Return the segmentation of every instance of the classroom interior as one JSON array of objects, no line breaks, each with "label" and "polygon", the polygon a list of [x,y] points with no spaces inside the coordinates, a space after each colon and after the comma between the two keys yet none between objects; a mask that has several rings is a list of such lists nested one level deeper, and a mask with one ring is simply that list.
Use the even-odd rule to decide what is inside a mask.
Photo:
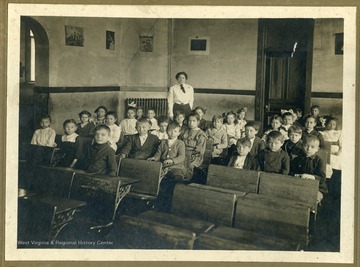
[{"label": "classroom interior", "polygon": [[[75,17],[26,16],[21,18],[20,39],[20,64],[19,153],[21,158],[21,144],[29,143],[42,113],[50,114],[52,120],[51,125],[58,135],[63,133],[63,121],[70,118],[77,119],[79,111],[86,110],[93,112],[100,104],[117,113],[119,121],[125,117],[127,99],[133,98],[150,99],[166,99],[169,87],[177,83],[175,76],[179,71],[185,71],[189,76],[187,82],[194,87],[194,106],[201,106],[207,110],[204,118],[210,122],[213,115],[247,107],[246,120],[256,120],[267,126],[270,117],[284,109],[302,108],[304,114],[309,114],[311,105],[320,105],[322,115],[332,115],[338,119],[338,128],[342,130],[343,66],[342,46],[344,27],[344,19],[174,19]],[[307,244],[306,250],[323,251],[339,251],[340,241],[340,198],[331,203],[326,211],[319,215],[313,228],[312,244]],[[75,26],[81,28],[83,41],[81,46],[66,45],[65,26]],[[98,236],[110,243],[119,237],[119,224],[112,227],[92,232],[90,239]],[[81,240],[73,235],[71,225],[63,228],[56,240]],[[202,51],[191,51],[191,40],[206,40],[206,48]],[[115,217],[120,218],[120,213],[133,214],[129,207],[138,205],[125,199],[127,207],[120,206]],[[107,47],[107,31],[114,32],[112,50]],[[176,189],[177,195],[190,193],[180,186]],[[74,248],[80,247],[89,248],[93,245],[77,243]],[[142,45],[143,37],[150,42],[150,48]],[[124,244],[116,243],[108,248],[121,248]],[[136,224],[127,217],[129,229]],[[185,237],[179,234],[178,239],[185,243]],[[243,249],[256,249],[253,245]],[[319,212],[326,208],[318,206]],[[202,190],[195,186],[192,190]],[[180,205],[180,209],[187,208]]]}]

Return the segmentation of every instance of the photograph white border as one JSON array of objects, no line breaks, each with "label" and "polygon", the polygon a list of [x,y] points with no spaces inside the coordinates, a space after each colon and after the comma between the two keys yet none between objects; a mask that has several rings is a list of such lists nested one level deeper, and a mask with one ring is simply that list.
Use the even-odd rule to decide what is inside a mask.
[{"label": "photograph white border", "polygon": [[[109,5],[70,5],[32,4],[8,4],[8,11],[7,104],[6,155],[6,173],[5,260],[60,260],[123,261],[199,261],[264,262],[295,262],[350,263],[354,262],[354,223],[355,171],[355,82],[356,44],[356,7],[279,7],[211,6],[131,6]],[[18,183],[17,179],[18,161],[18,139],[13,137],[18,136],[19,104],[20,16],[54,16],[87,17],[138,18],[184,18],[183,13],[188,18],[237,18],[241,19],[278,18],[344,18],[344,32],[343,103],[343,124],[351,129],[343,133],[344,166],[342,171],[343,183],[341,205],[341,231],[340,252],[287,252],[265,251],[190,251],[168,250],[141,250],[65,249],[17,249],[17,205]]]}]

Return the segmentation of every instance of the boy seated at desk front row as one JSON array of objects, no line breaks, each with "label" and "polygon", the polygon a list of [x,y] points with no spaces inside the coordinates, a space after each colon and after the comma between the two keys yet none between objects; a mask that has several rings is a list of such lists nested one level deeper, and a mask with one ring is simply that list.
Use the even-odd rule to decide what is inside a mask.
[{"label": "boy seated at desk front row", "polygon": [[138,133],[133,135],[129,135],[125,142],[125,143],[120,152],[120,158],[125,158],[127,157],[137,159],[147,159],[151,157],[156,153],[159,143],[159,138],[152,134],[148,134],[152,123],[145,118],[140,118],[136,123],[136,129]]},{"label": "boy seated at desk front row", "polygon": [[152,157],[147,159],[150,161],[161,161],[163,164],[163,172],[164,178],[180,182],[187,179],[185,177],[186,173],[185,160],[185,143],[181,140],[177,139],[180,134],[180,125],[176,122],[168,125],[167,129],[167,133],[169,138],[168,140],[161,140],[158,148],[156,154]]},{"label": "boy seated at desk front row", "polygon": [[111,147],[109,143],[111,132],[109,127],[104,124],[99,124],[95,129],[95,134],[93,142],[91,145],[85,158],[84,169],[89,173],[103,174],[112,176],[116,176],[117,165],[115,155],[115,151]]},{"label": "boy seated at desk front row", "polygon": [[317,202],[320,202],[323,197],[323,193],[327,193],[328,189],[326,183],[326,165],[324,161],[321,157],[316,154],[320,147],[320,142],[317,136],[311,135],[307,135],[303,141],[303,150],[301,154],[292,161],[290,174],[303,179],[318,180],[319,182],[319,189],[318,195]]},{"label": "boy seated at desk front row", "polygon": [[284,143],[284,136],[281,132],[277,131],[271,131],[267,136],[267,145],[268,147],[258,153],[258,161],[261,171],[272,173],[277,173],[281,174],[288,175],[290,170],[290,162],[288,154],[281,148]]},{"label": "boy seated at desk front row", "polygon": [[230,159],[228,166],[231,167],[240,169],[255,170],[260,170],[259,167],[256,157],[254,157],[250,152],[249,154],[251,147],[251,141],[247,138],[244,138],[237,140],[236,147],[236,151]]}]

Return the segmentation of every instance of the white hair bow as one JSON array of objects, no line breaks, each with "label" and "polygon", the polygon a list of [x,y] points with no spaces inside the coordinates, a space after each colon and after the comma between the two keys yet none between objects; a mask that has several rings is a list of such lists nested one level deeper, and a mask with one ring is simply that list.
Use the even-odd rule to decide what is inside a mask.
[{"label": "white hair bow", "polygon": [[283,115],[285,113],[292,113],[290,114],[294,115],[294,111],[291,109],[287,110],[283,109],[281,109],[281,115]]},{"label": "white hair bow", "polygon": [[132,102],[128,104],[129,107],[133,107],[136,108],[136,106],[137,106],[135,102]]}]

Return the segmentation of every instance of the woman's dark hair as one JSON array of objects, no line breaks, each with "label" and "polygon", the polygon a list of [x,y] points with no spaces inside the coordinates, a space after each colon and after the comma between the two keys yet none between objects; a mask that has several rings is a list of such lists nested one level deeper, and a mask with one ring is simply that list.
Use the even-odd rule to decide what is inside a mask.
[{"label": "woman's dark hair", "polygon": [[78,117],[80,117],[85,114],[89,116],[90,118],[92,114],[88,111],[86,110],[81,111],[78,115],[80,116]]},{"label": "woman's dark hair", "polygon": [[106,107],[104,106],[98,106],[100,107],[96,108],[94,112],[97,113],[99,109],[101,109],[105,110],[105,113],[108,111]]},{"label": "woman's dark hair", "polygon": [[180,75],[184,75],[187,80],[188,78],[188,76],[186,72],[178,72],[175,77],[177,79],[178,79]]}]

